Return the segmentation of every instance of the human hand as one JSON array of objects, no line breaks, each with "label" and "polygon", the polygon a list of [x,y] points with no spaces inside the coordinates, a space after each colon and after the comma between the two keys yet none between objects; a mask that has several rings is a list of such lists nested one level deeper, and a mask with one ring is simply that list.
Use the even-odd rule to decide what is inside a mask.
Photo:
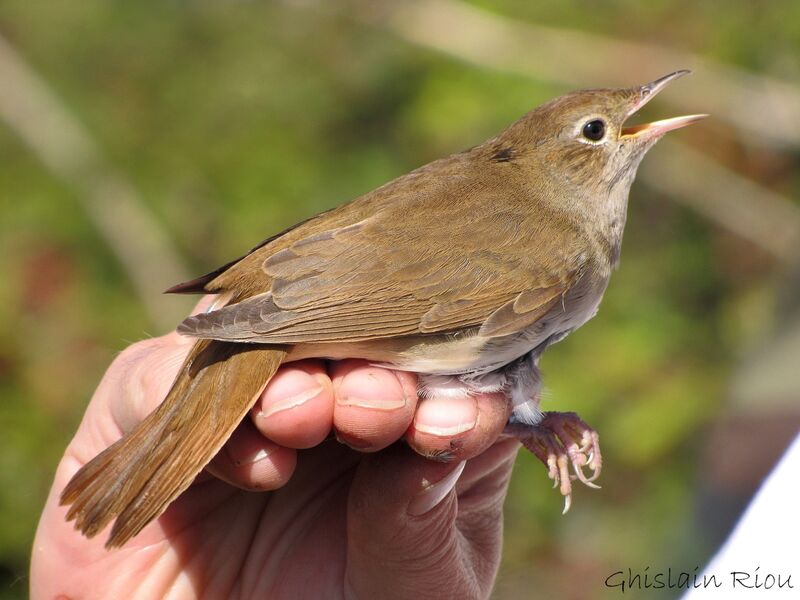
[{"label": "human hand", "polygon": [[[87,540],[65,521],[66,508],[57,505],[60,492],[77,469],[138,423],[165,396],[192,341],[173,333],[130,346],[113,362],[94,395],[76,435],[65,452],[39,524],[32,557],[31,590],[32,598],[245,598],[258,597],[281,598],[484,598],[490,593],[500,558],[503,502],[518,442],[498,437],[508,417],[508,406],[501,397],[489,395],[462,400],[417,400],[415,375],[374,367],[356,360],[332,362],[309,360],[284,365],[267,386],[252,411],[202,475],[161,516],[121,549],[108,551],[103,547],[105,534]],[[449,458],[447,462],[424,459],[421,455]],[[401,437],[418,452],[396,443]],[[329,440],[332,430],[344,445]]]}]

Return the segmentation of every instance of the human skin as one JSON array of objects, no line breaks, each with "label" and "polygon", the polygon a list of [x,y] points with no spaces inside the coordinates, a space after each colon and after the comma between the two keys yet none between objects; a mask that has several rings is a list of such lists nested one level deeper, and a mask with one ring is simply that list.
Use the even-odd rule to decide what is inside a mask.
[{"label": "human skin", "polygon": [[161,516],[121,549],[107,551],[103,546],[107,531],[89,541],[73,529],[57,499],[62,489],[79,468],[137,424],[163,399],[193,341],[174,333],[135,344],[121,353],[107,371],[58,467],[37,531],[31,565],[32,599],[144,598],[342,598],[351,599],[488,598],[500,559],[502,536],[502,507],[519,442],[500,435],[510,413],[506,400],[494,394],[465,399],[417,401],[416,376],[352,360],[335,362],[307,360],[284,365],[266,387],[251,412],[206,470]]}]

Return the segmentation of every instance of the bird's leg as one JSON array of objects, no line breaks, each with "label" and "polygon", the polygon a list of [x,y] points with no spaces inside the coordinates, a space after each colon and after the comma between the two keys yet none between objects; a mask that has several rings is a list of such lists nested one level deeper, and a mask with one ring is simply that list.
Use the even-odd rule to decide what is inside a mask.
[{"label": "bird's leg", "polygon": [[[545,412],[540,422],[536,425],[528,425],[520,423],[511,423],[506,426],[505,433],[515,436],[529,450],[544,463],[548,470],[548,477],[554,481],[554,487],[558,487],[565,499],[564,514],[568,511],[571,505],[572,481],[577,479],[589,487],[598,488],[593,482],[599,477],[602,467],[602,458],[600,450],[598,434],[574,413]],[[588,468],[590,472],[588,478],[583,468]],[[573,474],[569,473],[572,465]]]}]

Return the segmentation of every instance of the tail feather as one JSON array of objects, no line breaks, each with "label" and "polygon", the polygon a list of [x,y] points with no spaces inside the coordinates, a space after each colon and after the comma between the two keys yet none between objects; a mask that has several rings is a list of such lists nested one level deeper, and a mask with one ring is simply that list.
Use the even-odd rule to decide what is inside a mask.
[{"label": "tail feather", "polygon": [[62,493],[61,505],[70,505],[66,519],[75,521],[75,527],[88,537],[94,536],[117,518],[105,547],[120,547],[161,514],[172,501],[191,484],[196,476],[216,454],[251,407],[259,393],[278,368],[286,354],[286,350],[270,346],[237,344],[202,340],[194,346],[164,402],[132,431],[85,465],[75,474]]}]

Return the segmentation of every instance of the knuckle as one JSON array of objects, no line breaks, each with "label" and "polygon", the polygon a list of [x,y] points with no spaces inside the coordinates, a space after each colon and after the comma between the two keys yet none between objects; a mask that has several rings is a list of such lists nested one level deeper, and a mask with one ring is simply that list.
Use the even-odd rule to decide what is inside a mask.
[{"label": "knuckle", "polygon": [[134,396],[142,394],[144,390],[159,389],[164,370],[168,368],[174,361],[163,354],[166,348],[163,338],[153,338],[134,343],[122,351],[115,359],[110,370],[115,373],[115,379],[123,383],[126,391]]},{"label": "knuckle", "polygon": [[111,364],[110,370],[118,373],[121,377],[126,378],[134,373],[139,364],[155,351],[156,347],[153,340],[143,340],[130,345],[116,356]]},{"label": "knuckle", "polygon": [[112,363],[112,368],[118,369],[124,371],[130,371],[132,370],[159,347],[158,338],[139,341],[127,347],[118,354]]}]

